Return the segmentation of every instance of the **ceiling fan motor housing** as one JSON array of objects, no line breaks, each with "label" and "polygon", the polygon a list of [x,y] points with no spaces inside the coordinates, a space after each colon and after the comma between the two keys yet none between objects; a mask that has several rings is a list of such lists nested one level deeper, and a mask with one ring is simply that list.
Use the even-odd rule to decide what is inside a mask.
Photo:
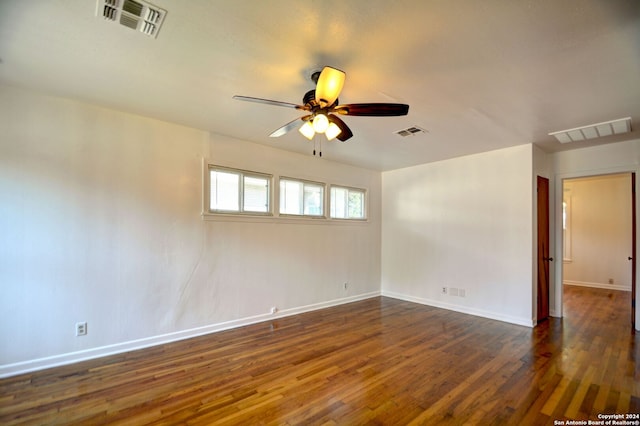
[{"label": "ceiling fan motor housing", "polygon": [[[305,93],[303,97],[303,105],[310,105],[312,108],[318,106],[315,95],[315,89],[312,89]],[[328,108],[338,105],[339,101],[337,98],[336,101]]]},{"label": "ceiling fan motor housing", "polygon": [[312,104],[312,105],[315,104],[315,89],[312,89],[305,93],[305,94],[303,97],[303,105]]}]

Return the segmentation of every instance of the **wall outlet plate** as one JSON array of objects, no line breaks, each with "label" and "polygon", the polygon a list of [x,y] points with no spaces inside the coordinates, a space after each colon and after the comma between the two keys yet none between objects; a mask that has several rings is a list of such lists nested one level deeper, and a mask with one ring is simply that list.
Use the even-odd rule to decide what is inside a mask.
[{"label": "wall outlet plate", "polygon": [[87,331],[88,331],[86,322],[77,322],[75,326],[75,332],[76,336],[82,336],[87,335]]}]

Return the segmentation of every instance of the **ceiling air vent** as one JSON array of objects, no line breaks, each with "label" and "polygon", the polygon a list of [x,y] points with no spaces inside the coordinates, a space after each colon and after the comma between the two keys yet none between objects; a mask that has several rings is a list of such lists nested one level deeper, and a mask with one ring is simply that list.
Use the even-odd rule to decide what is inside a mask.
[{"label": "ceiling air vent", "polygon": [[619,119],[585,126],[566,130],[549,133],[549,136],[554,136],[561,143],[566,143],[573,142],[619,134],[626,133],[631,131],[631,117],[626,117],[628,118]]},{"label": "ceiling air vent", "polygon": [[137,0],[97,0],[96,16],[101,16],[106,20],[116,22],[126,27],[133,29],[151,37],[156,38],[165,17],[166,11],[143,1]]},{"label": "ceiling air vent", "polygon": [[395,132],[394,133],[403,137],[411,136],[420,133],[426,133],[426,130],[417,126],[413,126],[405,129],[402,129]]}]

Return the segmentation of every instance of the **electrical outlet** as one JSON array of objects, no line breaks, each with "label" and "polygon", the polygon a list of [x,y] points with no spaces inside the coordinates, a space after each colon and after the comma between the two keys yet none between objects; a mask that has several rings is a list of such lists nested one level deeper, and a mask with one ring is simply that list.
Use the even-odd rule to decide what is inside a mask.
[{"label": "electrical outlet", "polygon": [[610,284],[614,284],[614,280],[613,278],[609,278],[608,283]]},{"label": "electrical outlet", "polygon": [[273,314],[274,314],[278,311],[277,307],[273,306],[274,307],[271,307],[270,313]]},{"label": "electrical outlet", "polygon": [[87,331],[88,331],[86,322],[77,322],[75,326],[75,330],[76,336],[82,336],[87,335]]},{"label": "electrical outlet", "polygon": [[442,294],[447,294],[447,287],[442,287],[442,291],[441,289]]}]

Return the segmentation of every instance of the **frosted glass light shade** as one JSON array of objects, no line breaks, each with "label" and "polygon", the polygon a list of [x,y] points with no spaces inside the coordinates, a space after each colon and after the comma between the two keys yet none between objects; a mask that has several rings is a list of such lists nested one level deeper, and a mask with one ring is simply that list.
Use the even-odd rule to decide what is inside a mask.
[{"label": "frosted glass light shade", "polygon": [[337,137],[341,132],[341,129],[335,123],[331,122],[325,132],[326,138],[330,141]]},{"label": "frosted glass light shade", "polygon": [[318,114],[314,117],[313,122],[313,129],[318,133],[324,133],[327,129],[329,126],[329,121],[326,115],[322,114]]},{"label": "frosted glass light shade", "polygon": [[300,127],[299,132],[304,135],[307,139],[312,140],[315,134],[315,131],[313,126],[310,121],[307,121],[303,124],[304,125]]}]

